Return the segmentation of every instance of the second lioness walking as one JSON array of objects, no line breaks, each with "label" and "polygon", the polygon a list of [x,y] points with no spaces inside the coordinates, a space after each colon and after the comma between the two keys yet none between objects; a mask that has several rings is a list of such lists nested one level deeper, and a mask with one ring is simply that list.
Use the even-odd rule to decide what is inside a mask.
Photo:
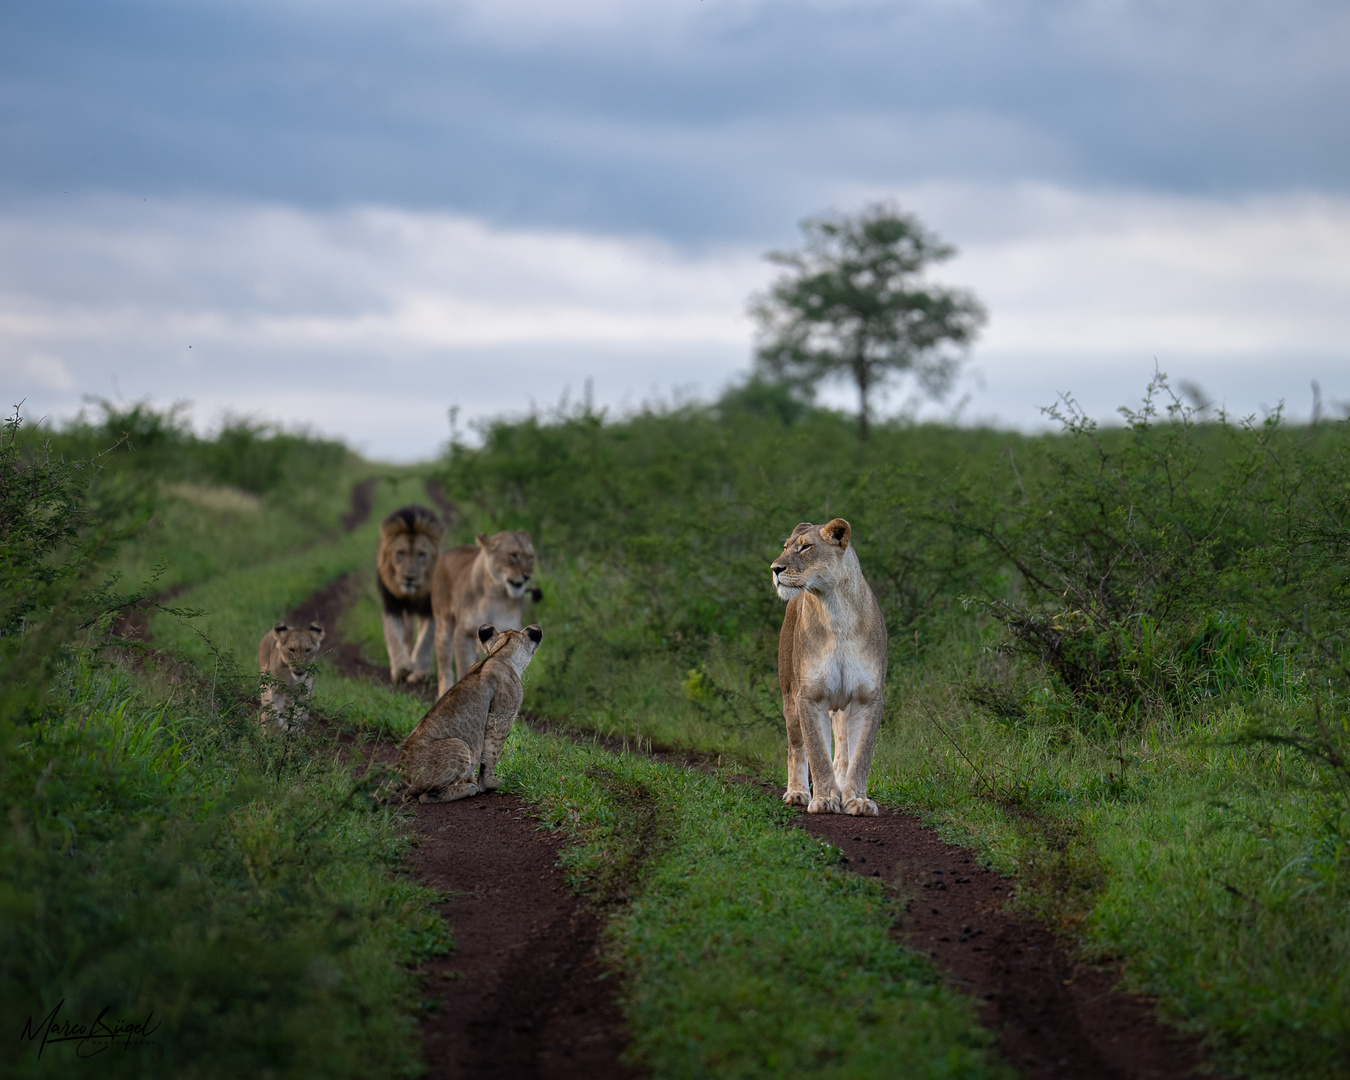
[{"label": "second lioness walking", "polygon": [[542,591],[532,585],[536,557],[529,534],[522,530],[509,530],[490,535],[479,533],[474,544],[452,548],[444,552],[437,561],[430,585],[430,602],[435,624],[435,652],[438,670],[438,694],[443,694],[458,679],[462,679],[475,662],[479,644],[475,636],[480,625],[491,624],[499,630],[522,628],[527,595],[537,603],[542,599]]}]

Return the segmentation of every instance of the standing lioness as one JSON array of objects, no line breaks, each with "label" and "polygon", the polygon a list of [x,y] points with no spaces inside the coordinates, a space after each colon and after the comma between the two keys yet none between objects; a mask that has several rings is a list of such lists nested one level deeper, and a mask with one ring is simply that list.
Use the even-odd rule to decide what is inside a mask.
[{"label": "standing lioness", "polygon": [[433,706],[403,743],[398,764],[407,782],[405,799],[416,797],[423,802],[456,800],[499,787],[494,771],[505,741],[523,698],[522,675],[542,640],[542,630],[536,625],[500,633],[490,625],[482,625],[476,636],[488,653]]},{"label": "standing lioness", "polygon": [[[788,785],[783,801],[808,807],[808,811],[877,815],[877,806],[866,794],[867,777],[883,709],[883,689],[887,666],[887,632],[880,608],[860,569],[848,522],[838,517],[821,526],[801,522],[785,542],[783,554],[770,565],[778,595],[788,602],[779,643],[779,674],[789,745]],[[834,746],[833,763],[830,757],[831,734]]]},{"label": "standing lioness", "polygon": [[539,602],[543,592],[531,586],[535,557],[529,533],[521,530],[476,535],[476,544],[448,549],[437,561],[431,583],[431,605],[435,626],[435,651],[438,668],[438,692],[442,694],[474,664],[478,645],[475,635],[479,626],[488,623],[500,629],[520,629],[523,624],[526,595]]}]

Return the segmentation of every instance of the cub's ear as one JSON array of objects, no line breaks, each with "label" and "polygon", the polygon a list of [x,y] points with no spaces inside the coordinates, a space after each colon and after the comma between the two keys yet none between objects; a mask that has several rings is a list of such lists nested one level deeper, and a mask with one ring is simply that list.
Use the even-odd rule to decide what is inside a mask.
[{"label": "cub's ear", "polygon": [[273,631],[279,634],[290,629],[284,621],[279,621],[273,626]]},{"label": "cub's ear", "polygon": [[841,518],[835,518],[820,528],[822,537],[830,543],[838,546],[842,549],[847,550],[851,535],[851,526],[847,521]]},{"label": "cub's ear", "polygon": [[321,640],[325,632],[322,625],[316,621],[309,624],[309,630],[317,634]]},{"label": "cub's ear", "polygon": [[487,646],[498,634],[494,626],[485,623],[480,625],[477,632],[478,639],[483,646]]},{"label": "cub's ear", "polygon": [[533,587],[528,591],[531,598],[534,603],[538,603],[542,602],[543,596],[543,592],[541,588],[537,587]]},{"label": "cub's ear", "polygon": [[525,628],[525,632],[529,639],[537,645],[542,640],[543,634],[542,629],[537,624],[533,624]]}]

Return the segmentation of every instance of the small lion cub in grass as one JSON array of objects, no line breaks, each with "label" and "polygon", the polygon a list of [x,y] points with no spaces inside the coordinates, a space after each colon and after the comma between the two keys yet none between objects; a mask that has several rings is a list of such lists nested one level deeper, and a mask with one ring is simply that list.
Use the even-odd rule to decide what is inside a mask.
[{"label": "small lion cub in grass", "polygon": [[539,625],[499,632],[491,624],[482,624],[476,636],[486,655],[442,696],[402,744],[398,765],[407,783],[403,799],[417,798],[422,802],[454,801],[500,787],[494,772],[508,734],[523,699],[522,675],[544,636]]},{"label": "small lion cub in grass", "polygon": [[284,622],[278,622],[259,642],[258,663],[262,679],[260,722],[275,730],[288,731],[296,729],[309,718],[305,704],[312,693],[314,682],[312,666],[317,659],[324,634],[324,628],[315,621],[307,629],[291,628]]}]

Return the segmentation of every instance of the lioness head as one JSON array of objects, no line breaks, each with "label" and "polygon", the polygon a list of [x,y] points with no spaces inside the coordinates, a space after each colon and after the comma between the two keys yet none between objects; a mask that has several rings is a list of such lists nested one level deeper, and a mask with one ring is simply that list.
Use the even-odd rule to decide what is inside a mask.
[{"label": "lioness head", "polygon": [[846,560],[851,538],[851,527],[845,519],[836,518],[821,526],[808,523],[799,523],[784,544],[784,551],[771,565],[772,578],[780,599],[787,601],[804,591],[825,592],[839,579],[851,573]]},{"label": "lioness head", "polygon": [[401,508],[386,518],[381,525],[377,564],[380,580],[389,593],[400,599],[418,599],[429,595],[433,570],[439,556],[444,529],[438,518],[425,507],[414,505]]},{"label": "lioness head", "polygon": [[475,539],[486,558],[490,574],[505,590],[511,598],[523,597],[533,576],[535,556],[529,534],[522,530],[500,532],[490,536],[480,532]]},{"label": "lioness head", "polygon": [[480,645],[487,657],[499,657],[507,661],[518,673],[523,673],[542,640],[542,629],[536,624],[529,625],[522,630],[497,631],[491,624],[481,624],[477,634]]},{"label": "lioness head", "polygon": [[273,629],[277,639],[282,661],[293,669],[311,664],[317,659],[324,634],[324,628],[318,623],[313,621],[307,629],[292,628],[283,622],[278,622]]}]

